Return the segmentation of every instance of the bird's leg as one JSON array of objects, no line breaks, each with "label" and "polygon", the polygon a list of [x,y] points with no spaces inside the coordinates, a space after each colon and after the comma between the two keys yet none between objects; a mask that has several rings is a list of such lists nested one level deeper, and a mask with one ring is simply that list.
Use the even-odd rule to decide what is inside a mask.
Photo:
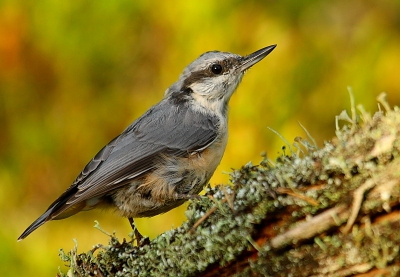
[{"label": "bird's leg", "polygon": [[[134,233],[137,243],[138,246],[142,246],[150,243],[150,241],[148,237],[144,238],[140,233],[137,228],[134,222],[133,218],[129,217],[131,218],[128,218],[130,224],[134,232]],[[143,239],[143,243],[142,241]]]}]

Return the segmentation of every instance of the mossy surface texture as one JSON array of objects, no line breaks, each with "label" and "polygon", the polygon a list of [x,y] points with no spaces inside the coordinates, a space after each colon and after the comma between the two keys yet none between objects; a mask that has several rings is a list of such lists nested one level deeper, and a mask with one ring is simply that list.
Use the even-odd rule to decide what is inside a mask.
[{"label": "mossy surface texture", "polygon": [[306,139],[296,138],[294,145],[286,145],[284,152],[276,161],[270,161],[266,156],[259,165],[248,164],[231,173],[231,184],[208,188],[200,200],[192,200],[186,212],[187,221],[178,228],[165,232],[146,245],[137,248],[131,238],[121,241],[111,234],[109,245],[99,246],[86,253],[78,254],[76,248],[67,253],[60,251],[63,261],[70,265],[69,276],[233,276],[334,276],[347,276],[367,272],[377,272],[377,276],[397,276],[399,269],[400,218],[398,214],[400,190],[400,112],[398,108],[391,109],[381,96],[381,110],[372,116],[361,109],[357,115],[353,106],[350,117],[344,112],[337,119],[336,137],[318,149],[310,136]]}]

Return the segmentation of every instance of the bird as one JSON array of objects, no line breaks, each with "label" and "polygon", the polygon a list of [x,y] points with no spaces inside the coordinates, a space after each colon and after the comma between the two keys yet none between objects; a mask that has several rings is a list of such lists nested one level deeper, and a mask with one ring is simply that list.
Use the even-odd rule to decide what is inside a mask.
[{"label": "bird", "polygon": [[39,227],[49,221],[67,218],[79,212],[99,208],[112,208],[121,216],[128,218],[138,243],[144,238],[135,226],[133,218],[150,217],[166,212],[191,199],[199,198],[199,194],[208,182],[222,159],[227,144],[228,132],[228,102],[248,69],[271,53],[277,45],[275,44],[263,48],[248,55],[242,56],[228,52],[213,51],[205,52],[187,66],[176,81],[165,92],[161,101],[153,106],[131,124],[119,135],[102,148],[84,168],[68,189],[57,198],[40,217],[33,222],[19,237],[18,241],[22,240]]}]

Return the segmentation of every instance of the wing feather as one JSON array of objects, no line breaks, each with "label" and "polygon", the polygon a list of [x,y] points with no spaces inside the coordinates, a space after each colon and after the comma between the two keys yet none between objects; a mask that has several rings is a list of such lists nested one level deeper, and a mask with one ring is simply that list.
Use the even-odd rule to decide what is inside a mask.
[{"label": "wing feather", "polygon": [[156,158],[165,153],[173,153],[180,156],[203,149],[213,142],[217,138],[218,118],[194,111],[187,106],[177,106],[165,99],[155,106],[134,122],[120,135],[103,148],[84,169],[72,185],[78,188],[77,192],[69,198],[66,203],[69,206],[94,197],[99,197],[111,192],[117,188],[124,185],[132,179],[154,169],[154,162]]},{"label": "wing feather", "polygon": [[134,122],[121,134],[100,150],[95,156],[85,167],[72,184],[63,194],[50,205],[46,212],[30,225],[19,238],[20,241],[48,220],[65,218],[87,207],[84,201],[93,198],[99,198],[130,182],[134,178],[154,169],[156,160],[161,156],[171,154],[178,156],[184,156],[194,152],[203,150],[217,138],[219,123],[218,118],[210,116],[200,112],[195,112],[188,106],[182,103],[178,106],[167,98],[151,108],[141,117]]}]

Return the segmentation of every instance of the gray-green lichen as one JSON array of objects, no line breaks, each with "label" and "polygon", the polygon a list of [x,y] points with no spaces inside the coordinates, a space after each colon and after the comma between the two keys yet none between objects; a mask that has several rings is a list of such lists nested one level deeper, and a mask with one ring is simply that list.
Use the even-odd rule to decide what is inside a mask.
[{"label": "gray-green lichen", "polygon": [[336,130],[337,137],[319,149],[311,140],[296,138],[295,147],[288,146],[292,155],[283,155],[275,162],[269,161],[267,157],[257,166],[250,163],[231,173],[231,185],[207,188],[205,196],[191,202],[186,212],[188,220],[178,228],[165,232],[143,247],[137,247],[130,241],[120,241],[111,235],[109,245],[98,247],[87,253],[76,254],[76,248],[67,253],[60,251],[60,257],[70,265],[69,276],[193,276],[208,272],[209,276],[227,275],[246,276],[350,276],[356,273],[385,269],[385,276],[395,276],[399,273],[400,257],[399,253],[400,237],[399,230],[400,220],[395,216],[384,218],[391,212],[399,208],[400,184],[400,109],[390,109],[384,100],[380,100],[386,111],[379,111],[372,117],[363,111],[358,116],[353,106],[351,118],[344,113],[338,119],[348,122]]}]

